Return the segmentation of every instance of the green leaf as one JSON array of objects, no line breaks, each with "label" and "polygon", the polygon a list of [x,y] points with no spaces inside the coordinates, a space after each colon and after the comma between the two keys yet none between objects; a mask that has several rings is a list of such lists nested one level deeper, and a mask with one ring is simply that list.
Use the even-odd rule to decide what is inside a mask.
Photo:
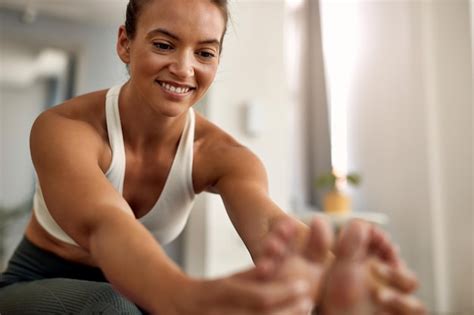
[{"label": "green leaf", "polygon": [[328,174],[324,174],[318,177],[315,184],[317,188],[333,188],[335,185],[336,181],[336,177],[334,174],[330,173]]},{"label": "green leaf", "polygon": [[359,185],[361,181],[361,176],[356,173],[351,173],[346,176],[346,178],[348,183],[354,186],[358,186]]}]

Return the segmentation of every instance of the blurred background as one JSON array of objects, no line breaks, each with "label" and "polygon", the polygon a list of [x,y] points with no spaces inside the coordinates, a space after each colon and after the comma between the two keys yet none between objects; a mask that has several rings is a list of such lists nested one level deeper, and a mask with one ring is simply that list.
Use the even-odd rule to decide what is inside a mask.
[{"label": "blurred background", "polygon": [[[419,276],[421,287],[418,293],[433,314],[474,314],[473,117],[474,4],[466,0],[237,0],[229,2],[232,17],[217,78],[198,110],[260,155],[269,173],[271,195],[281,207],[298,216],[322,209],[322,192],[315,188],[315,178],[332,170],[342,173],[356,171],[364,179],[359,188],[345,188],[352,199],[352,210],[359,213],[374,212],[387,216],[389,222],[383,226],[400,246],[403,257]],[[31,201],[35,180],[28,147],[29,130],[36,116],[45,109],[75,95],[109,87],[127,80],[126,70],[114,51],[118,27],[124,20],[127,0],[0,0],[0,269],[4,268],[22,234],[31,212]],[[228,219],[219,196],[204,194],[199,197],[184,234],[167,248],[169,255],[189,273],[196,276],[213,277],[229,273],[251,264],[250,257]]]}]

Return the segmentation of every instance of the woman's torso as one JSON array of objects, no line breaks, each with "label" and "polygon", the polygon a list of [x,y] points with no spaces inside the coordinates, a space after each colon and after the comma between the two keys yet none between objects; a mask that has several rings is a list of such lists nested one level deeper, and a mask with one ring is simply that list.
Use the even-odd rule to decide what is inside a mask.
[{"label": "woman's torso", "polygon": [[[125,178],[123,188],[123,196],[132,209],[137,219],[143,217],[154,205],[159,198],[165,185],[177,150],[177,146],[167,146],[152,148],[145,150],[135,150],[127,145],[125,140]],[[49,110],[67,119],[77,120],[89,124],[101,138],[103,149],[98,161],[100,167],[105,175],[112,161],[112,151],[109,142],[106,119],[105,105],[107,89],[77,97]],[[212,166],[212,154],[208,153],[215,150],[209,149],[217,143],[235,145],[237,144],[233,139],[198,114],[196,116],[193,145],[192,184],[195,194],[209,189],[218,180],[217,175]],[[65,243],[50,235],[39,223],[33,214],[26,231],[26,235],[31,242],[44,249],[52,252],[63,258],[93,266],[97,265],[87,251],[79,247]]]}]

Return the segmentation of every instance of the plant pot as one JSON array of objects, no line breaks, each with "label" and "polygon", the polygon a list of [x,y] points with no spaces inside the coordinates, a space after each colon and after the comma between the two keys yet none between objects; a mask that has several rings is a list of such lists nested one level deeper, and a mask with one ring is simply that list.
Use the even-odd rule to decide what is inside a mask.
[{"label": "plant pot", "polygon": [[332,213],[343,214],[351,212],[351,200],[349,196],[338,190],[335,189],[328,192],[324,197],[323,206],[324,212],[328,213]]}]

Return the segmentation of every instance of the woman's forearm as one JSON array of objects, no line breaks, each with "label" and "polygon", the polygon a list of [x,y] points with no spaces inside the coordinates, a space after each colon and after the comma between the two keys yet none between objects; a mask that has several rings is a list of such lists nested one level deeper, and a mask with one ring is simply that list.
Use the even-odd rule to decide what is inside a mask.
[{"label": "woman's forearm", "polygon": [[187,288],[192,280],[185,275],[166,255],[149,232],[131,216],[124,214],[118,214],[104,223],[99,225],[91,233],[89,239],[89,246],[91,254],[113,286],[122,294],[141,307],[152,313],[168,314],[173,315],[176,311],[178,292],[183,288]]}]

